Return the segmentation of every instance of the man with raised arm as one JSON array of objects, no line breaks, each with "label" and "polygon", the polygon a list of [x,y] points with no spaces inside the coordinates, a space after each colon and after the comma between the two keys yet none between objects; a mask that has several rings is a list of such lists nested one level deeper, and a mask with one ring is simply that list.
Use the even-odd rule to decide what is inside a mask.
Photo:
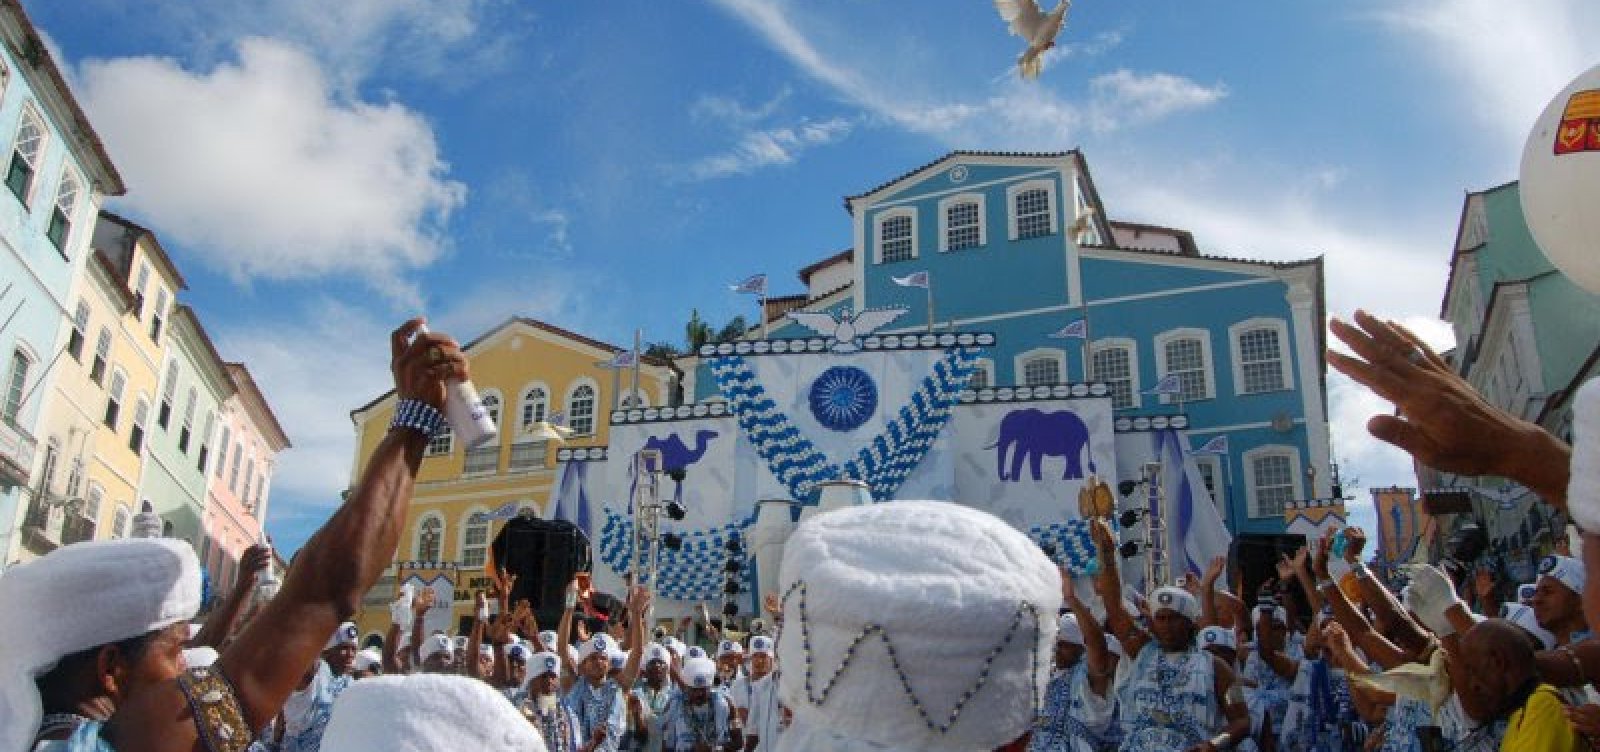
[{"label": "man with raised arm", "polygon": [[1060,616],[1055,646],[1054,669],[1046,690],[1044,706],[1035,725],[1027,752],[1093,752],[1102,746],[1101,741],[1110,724],[1114,707],[1109,691],[1116,661],[1107,648],[1104,633],[1087,605],[1077,597],[1071,573],[1063,569],[1061,573],[1063,603],[1071,612]]},{"label": "man with raised arm", "polygon": [[1096,586],[1106,606],[1108,624],[1129,657],[1119,663],[1114,685],[1119,705],[1119,719],[1123,735],[1120,752],[1151,752],[1175,750],[1206,752],[1232,749],[1249,734],[1250,723],[1242,691],[1232,667],[1195,644],[1200,608],[1197,598],[1181,588],[1169,586],[1158,587],[1151,596],[1150,631],[1139,626],[1121,603],[1122,584],[1117,569],[1117,547],[1111,530],[1104,520],[1096,520],[1092,527],[1100,568]]}]

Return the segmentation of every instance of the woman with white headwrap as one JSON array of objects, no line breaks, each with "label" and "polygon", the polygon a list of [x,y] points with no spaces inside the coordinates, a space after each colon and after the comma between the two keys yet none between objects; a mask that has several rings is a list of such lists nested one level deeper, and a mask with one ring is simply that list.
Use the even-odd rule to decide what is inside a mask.
[{"label": "woman with white headwrap", "polygon": [[[278,712],[337,627],[360,607],[363,596],[387,567],[402,530],[416,474],[429,439],[444,427],[445,380],[469,378],[466,363],[457,344],[444,334],[420,332],[424,321],[415,318],[391,333],[391,367],[396,383],[396,414],[390,430],[371,455],[352,494],[300,551],[275,596],[207,669],[196,669],[130,694],[103,725],[97,720],[79,726],[72,741],[80,748],[241,750]],[[77,609],[54,620],[37,620],[20,631],[8,629],[0,642],[27,646],[50,660],[89,645],[68,645],[52,637],[78,629],[81,623],[96,621],[80,612],[87,600],[102,609],[132,595],[131,591],[98,592],[86,586],[73,594]],[[171,577],[163,592],[178,593],[186,582],[195,598],[152,599],[144,589],[126,606],[136,609],[141,602],[155,623],[175,623],[193,613],[198,595],[198,574],[190,551],[184,570],[194,566],[194,577]],[[0,734],[29,736],[30,714],[12,713],[0,708]],[[0,613],[15,613],[15,604],[0,598]]]}]

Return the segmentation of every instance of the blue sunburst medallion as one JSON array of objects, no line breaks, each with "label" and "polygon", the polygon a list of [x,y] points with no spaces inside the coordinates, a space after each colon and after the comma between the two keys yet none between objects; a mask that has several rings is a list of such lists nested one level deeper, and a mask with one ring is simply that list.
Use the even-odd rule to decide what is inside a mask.
[{"label": "blue sunburst medallion", "polygon": [[861,426],[876,410],[878,399],[877,390],[870,376],[860,368],[848,366],[836,366],[826,370],[813,382],[809,394],[809,405],[812,413],[821,425],[833,431],[846,432]]}]

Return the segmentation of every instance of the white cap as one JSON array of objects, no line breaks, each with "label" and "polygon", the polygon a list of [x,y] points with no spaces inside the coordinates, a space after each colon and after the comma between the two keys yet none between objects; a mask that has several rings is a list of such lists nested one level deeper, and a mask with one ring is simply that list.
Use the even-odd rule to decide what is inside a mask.
[{"label": "white cap", "polygon": [[530,679],[547,674],[553,674],[559,677],[561,673],[561,664],[558,656],[552,652],[541,652],[533,654],[528,663],[528,671],[527,675]]},{"label": "white cap", "polygon": [[526,644],[517,643],[509,645],[505,648],[505,654],[508,661],[514,660],[522,662],[526,662],[533,653]]},{"label": "white cap", "polygon": [[[795,714],[784,745],[793,749],[871,749],[952,752],[994,749],[1015,740],[1031,726],[1049,676],[1062,592],[1058,570],[1029,538],[996,517],[957,503],[899,501],[832,510],[803,521],[786,542],[777,590],[784,593],[784,628],[777,642],[778,661],[786,667],[820,666],[807,689],[808,671],[780,672],[779,700]],[[852,650],[859,634],[874,624],[882,629]],[[892,664],[884,642],[891,643],[900,671]],[[911,687],[916,698],[907,697],[903,682]],[[831,683],[828,695],[816,690]]]},{"label": "white cap", "polygon": [[689,646],[684,652],[685,659],[695,659],[708,657],[705,650],[698,646]]},{"label": "white cap", "polygon": [[418,648],[420,660],[426,662],[431,656],[441,653],[453,656],[453,644],[449,636],[442,633],[437,633],[427,636]]},{"label": "white cap", "polygon": [[671,651],[666,647],[659,644],[652,644],[645,647],[644,664],[647,665],[650,663],[658,661],[671,664]]},{"label": "white cap", "polygon": [[751,638],[750,643],[750,651],[751,655],[758,654],[774,655],[774,643],[772,638],[764,635],[756,635]]},{"label": "white cap", "polygon": [[1576,594],[1582,595],[1585,586],[1586,576],[1583,564],[1575,559],[1570,557],[1552,555],[1544,558],[1541,562],[1538,570],[1541,577],[1550,577]]},{"label": "white cap", "polygon": [[1237,650],[1235,636],[1232,630],[1217,626],[1208,626],[1200,631],[1198,639],[1201,647],[1216,647]]},{"label": "white cap", "polygon": [[1201,615],[1201,610],[1197,599],[1189,592],[1181,588],[1173,586],[1163,586],[1155,590],[1150,601],[1152,615],[1163,610],[1169,610],[1187,618],[1191,621],[1198,621]]},{"label": "white cap", "polygon": [[0,750],[28,749],[43,715],[35,679],[48,671],[64,656],[138,636],[191,619],[200,606],[201,572],[193,548],[180,540],[152,538],[85,542],[66,545],[38,559],[10,567],[0,578],[0,701]]},{"label": "white cap", "polygon": [[1075,615],[1071,613],[1060,615],[1058,623],[1057,642],[1066,642],[1078,645],[1084,645],[1083,632]]},{"label": "white cap", "polygon": [[493,752],[545,752],[547,748],[538,733],[500,693],[481,680],[447,674],[416,674],[377,677],[353,683],[337,697],[322,742],[322,748],[342,752],[446,752],[469,749]]},{"label": "white cap", "polygon": [[607,634],[602,633],[593,636],[578,646],[579,660],[580,664],[590,656],[598,653],[609,657],[612,652],[618,650],[615,640]]},{"label": "white cap", "polygon": [[626,665],[629,653],[620,649],[614,649],[607,654],[611,671],[620,670]]},{"label": "white cap", "polygon": [[377,648],[366,648],[358,652],[355,659],[354,668],[357,670],[369,672],[382,667],[382,654]]},{"label": "white cap", "polygon": [[1556,639],[1553,634],[1539,625],[1532,608],[1528,606],[1513,602],[1502,603],[1502,618],[1526,630],[1539,639],[1546,650],[1555,648]]},{"label": "white cap", "polygon": [[724,640],[720,641],[716,656],[719,660],[726,655],[733,654],[742,655],[744,651],[742,645],[738,642],[734,640]]},{"label": "white cap", "polygon": [[681,672],[686,686],[692,688],[710,688],[714,685],[717,669],[716,664],[708,658],[696,658],[686,662]]},{"label": "white cap", "polygon": [[324,651],[343,645],[356,645],[358,641],[358,631],[355,622],[346,621],[339,626],[330,637],[325,646]]}]

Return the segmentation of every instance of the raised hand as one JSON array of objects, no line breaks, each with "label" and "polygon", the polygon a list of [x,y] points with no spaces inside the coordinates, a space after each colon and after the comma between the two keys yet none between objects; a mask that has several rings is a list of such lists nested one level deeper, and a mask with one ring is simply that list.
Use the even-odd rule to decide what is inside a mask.
[{"label": "raised hand", "polygon": [[1485,607],[1485,604],[1489,603],[1495,592],[1495,578],[1493,572],[1486,568],[1477,570],[1474,580],[1474,590],[1481,608]]},{"label": "raised hand", "polygon": [[1344,533],[1346,544],[1344,554],[1345,561],[1354,567],[1361,563],[1361,555],[1367,540],[1364,532],[1361,528],[1352,526],[1344,529]]},{"label": "raised hand", "polygon": [[783,615],[781,598],[775,593],[768,593],[763,600],[763,605],[765,612],[772,616],[774,620],[781,620]]},{"label": "raised hand", "polygon": [[1307,565],[1309,558],[1308,546],[1300,546],[1290,560],[1297,572],[1302,572],[1307,571]]},{"label": "raised hand", "polygon": [[1334,531],[1328,530],[1316,542],[1316,550],[1312,558],[1312,570],[1315,577],[1320,581],[1331,580],[1328,564],[1328,559],[1331,551]]},{"label": "raised hand", "polygon": [[1225,570],[1226,564],[1226,558],[1220,556],[1212,559],[1209,563],[1202,577],[1202,581],[1207,588],[1211,588],[1221,576]]},{"label": "raised hand", "polygon": [[447,335],[422,331],[423,319],[413,319],[391,334],[391,369],[398,399],[416,399],[443,411],[446,397],[445,380],[452,378],[465,381],[470,379],[467,361],[456,342]]},{"label": "raised hand", "polygon": [[1072,574],[1065,567],[1058,567],[1062,585],[1062,590],[1063,602],[1069,605],[1074,604],[1078,599],[1075,590],[1075,585]]},{"label": "raised hand", "polygon": [[637,618],[641,618],[649,608],[652,600],[652,596],[648,588],[640,585],[634,585],[629,591],[626,606],[630,615]]},{"label": "raised hand", "polygon": [[437,598],[436,592],[431,588],[426,587],[421,589],[413,600],[412,609],[415,616],[420,618],[430,609],[434,606]]},{"label": "raised hand", "polygon": [[484,628],[484,639],[492,645],[503,646],[510,642],[510,637],[515,625],[515,615],[502,613],[490,619]]},{"label": "raised hand", "polygon": [[1102,561],[1115,556],[1117,546],[1114,534],[1107,521],[1101,518],[1096,518],[1091,523],[1091,536],[1096,546],[1097,554]]},{"label": "raised hand", "polygon": [[1284,584],[1290,582],[1294,575],[1294,566],[1288,555],[1281,555],[1275,566],[1279,584]]}]

